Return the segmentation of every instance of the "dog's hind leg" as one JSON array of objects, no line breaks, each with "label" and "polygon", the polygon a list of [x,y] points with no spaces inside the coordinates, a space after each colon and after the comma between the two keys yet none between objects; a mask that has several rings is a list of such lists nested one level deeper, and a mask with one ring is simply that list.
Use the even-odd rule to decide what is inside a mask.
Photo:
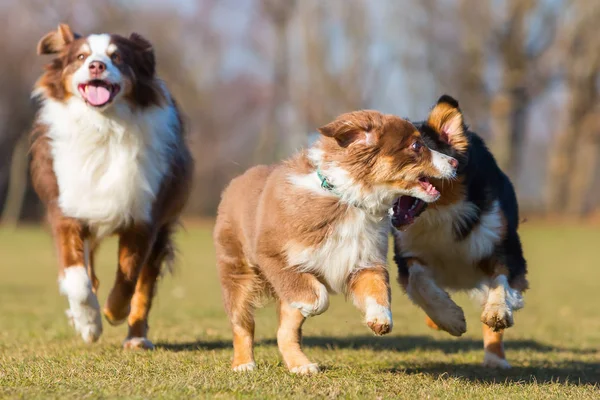
[{"label": "dog's hind leg", "polygon": [[319,368],[317,364],[310,361],[301,349],[301,327],[306,318],[299,309],[280,299],[279,304],[279,326],[277,334],[277,341],[279,349],[290,372],[305,375],[319,372]]},{"label": "dog's hind leg", "polygon": [[499,368],[504,369],[511,368],[505,357],[503,342],[503,330],[495,331],[487,325],[483,323],[484,356],[483,366],[490,368]]},{"label": "dog's hind leg", "polygon": [[234,355],[232,363],[232,369],[237,372],[252,371],[256,367],[253,350],[255,325],[254,316],[254,310],[257,297],[260,292],[260,280],[254,271],[241,260],[236,258],[220,255],[217,261],[220,274],[225,307],[231,323],[233,338]]},{"label": "dog's hind leg", "polygon": [[114,284],[104,306],[103,313],[108,322],[112,325],[117,325],[126,321],[130,311],[130,303],[135,290],[139,275],[149,257],[155,238],[155,230],[149,226],[143,225],[130,227],[119,235],[119,248],[118,267]]},{"label": "dog's hind leg", "polygon": [[443,289],[439,287],[430,275],[428,270],[415,259],[408,259],[408,265],[409,275],[406,287],[406,291],[412,301],[423,309],[431,320],[441,329],[449,333],[454,336],[460,336],[466,332],[466,322],[463,311],[450,297]]},{"label": "dog's hind leg", "polygon": [[153,298],[155,294],[157,280],[161,273],[164,261],[171,261],[173,257],[172,230],[170,226],[163,226],[159,231],[152,245],[150,253],[143,264],[136,283],[134,292],[130,302],[130,311],[127,318],[128,326],[128,335],[122,346],[127,349],[154,349],[152,342],[147,337],[149,328],[148,323],[148,317],[152,304]]}]

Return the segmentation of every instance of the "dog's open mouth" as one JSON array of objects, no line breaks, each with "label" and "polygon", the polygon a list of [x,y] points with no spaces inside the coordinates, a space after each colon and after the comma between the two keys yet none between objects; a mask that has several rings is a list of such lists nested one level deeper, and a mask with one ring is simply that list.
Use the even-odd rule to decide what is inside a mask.
[{"label": "dog's open mouth", "polygon": [[78,90],[86,102],[93,107],[101,107],[110,103],[120,90],[120,86],[117,84],[112,84],[103,80],[95,79],[78,85]]},{"label": "dog's open mouth", "polygon": [[[413,223],[418,216],[427,208],[427,202],[415,197],[405,195],[399,197],[394,204],[392,209],[393,213],[392,218],[392,224],[398,229],[404,228]],[[418,180],[422,190],[429,196],[439,196],[439,191],[431,184],[427,178],[423,177]]]}]

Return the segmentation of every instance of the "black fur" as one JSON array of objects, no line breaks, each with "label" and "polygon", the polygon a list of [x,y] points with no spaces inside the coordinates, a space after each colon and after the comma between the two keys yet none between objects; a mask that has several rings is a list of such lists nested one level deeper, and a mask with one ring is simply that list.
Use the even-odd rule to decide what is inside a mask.
[{"label": "black fur", "polygon": [[[466,154],[461,154],[449,144],[441,140],[439,134],[425,122],[417,122],[413,124],[419,129],[427,146],[434,150],[453,157],[459,160],[458,175],[463,177],[466,186],[467,200],[475,205],[478,211],[474,217],[467,219],[466,223],[456,220],[453,229],[456,241],[465,240],[480,223],[481,215],[490,209],[497,199],[507,224],[507,232],[502,242],[497,245],[494,253],[489,255],[492,261],[497,261],[505,265],[509,271],[509,283],[513,282],[517,277],[524,276],[527,271],[526,262],[523,256],[521,242],[517,231],[519,223],[518,205],[514,188],[508,177],[501,170],[481,137],[469,130],[467,126],[463,126],[468,142],[468,149]],[[407,260],[399,253],[398,248],[402,244],[396,243],[394,258],[400,274],[403,278],[408,278]],[[447,103],[458,109],[458,102],[449,96],[445,95],[439,99],[438,103]]]}]

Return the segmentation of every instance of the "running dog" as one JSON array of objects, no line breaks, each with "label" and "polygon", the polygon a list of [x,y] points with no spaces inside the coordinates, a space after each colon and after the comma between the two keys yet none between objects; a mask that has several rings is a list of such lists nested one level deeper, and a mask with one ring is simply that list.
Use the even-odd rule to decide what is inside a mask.
[{"label": "running dog", "polygon": [[398,202],[393,225],[399,229],[393,229],[395,257],[399,272],[399,282],[413,302],[423,309],[428,317],[427,322],[430,327],[444,330],[455,336],[460,336],[467,330],[463,310],[453,302],[446,291],[466,290],[478,295],[483,308],[481,319],[483,323],[485,358],[484,365],[490,367],[508,368],[502,341],[504,329],[513,325],[513,312],[523,307],[522,293],[528,288],[526,263],[517,231],[519,222],[518,206],[514,189],[509,179],[500,169],[481,138],[465,126],[458,102],[447,94],[440,98],[425,122],[416,124],[426,145],[435,150],[459,160],[457,178],[453,180],[431,180],[441,193],[440,199],[430,205],[413,196],[402,196]]},{"label": "running dog", "polygon": [[32,130],[31,167],[33,186],[46,207],[58,254],[60,290],[69,300],[68,317],[85,342],[95,342],[102,333],[101,313],[96,294],[99,283],[94,272],[94,249],[103,238],[114,233],[119,236],[118,264],[116,280],[102,312],[112,325],[128,321],[129,333],[123,344],[125,348],[153,348],[152,343],[147,339],[148,317],[161,265],[173,257],[172,233],[188,196],[193,163],[184,139],[182,119],[175,103],[164,83],[156,77],[154,52],[151,43],[136,33],[128,37],[106,34],[83,36],[73,33],[68,25],[62,25],[42,38],[38,45],[38,54],[54,56],[37,82],[33,94],[42,103]]},{"label": "running dog", "polygon": [[406,120],[374,111],[359,111],[345,114],[320,129],[320,139],[310,148],[277,165],[254,167],[232,181],[223,194],[214,231],[214,239],[225,306],[232,325],[234,354],[232,368],[236,371],[249,371],[256,367],[253,353],[254,321],[253,311],[264,298],[274,297],[278,302],[279,315],[278,346],[288,368],[292,373],[309,374],[318,372],[318,366],[307,358],[301,350],[301,327],[306,318],[323,313],[329,306],[329,293],[345,293],[364,314],[366,324],[377,335],[387,334],[392,328],[387,261],[390,210],[401,195],[409,195],[426,202],[436,201],[440,194],[428,179],[454,178],[458,162],[453,158],[428,149],[420,132]]}]

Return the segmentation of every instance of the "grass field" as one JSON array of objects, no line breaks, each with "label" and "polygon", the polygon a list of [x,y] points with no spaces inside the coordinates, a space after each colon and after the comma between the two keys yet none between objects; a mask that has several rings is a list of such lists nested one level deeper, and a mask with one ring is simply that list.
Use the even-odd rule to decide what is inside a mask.
[{"label": "grass field", "polygon": [[[526,308],[516,314],[516,325],[507,332],[507,354],[513,368],[507,371],[484,370],[479,365],[483,358],[478,308],[464,295],[455,296],[466,312],[469,330],[460,340],[426,328],[421,311],[411,304],[395,283],[393,289],[394,332],[383,338],[373,337],[362,323],[360,313],[337,295],[326,313],[306,321],[304,346],[308,355],[322,366],[324,373],[311,377],[292,376],[286,371],[275,345],[276,315],[272,305],[258,312],[256,357],[259,369],[251,374],[234,374],[228,369],[232,354],[229,325],[222,307],[209,228],[194,227],[179,235],[180,257],[176,274],[165,278],[161,284],[151,319],[150,337],[158,347],[154,352],[124,352],[119,346],[126,333],[126,326],[114,328],[105,324],[103,337],[95,345],[85,345],[68,326],[64,313],[68,302],[58,294],[55,259],[49,233],[37,228],[0,229],[0,398],[188,398],[192,397],[311,398],[337,397],[352,398],[600,398],[600,264],[596,252],[600,243],[600,228],[548,227],[526,223],[522,231],[526,255],[529,261],[531,290],[526,295]],[[110,239],[101,249],[97,266],[100,279],[100,302],[105,301],[115,269],[116,242]]]}]

